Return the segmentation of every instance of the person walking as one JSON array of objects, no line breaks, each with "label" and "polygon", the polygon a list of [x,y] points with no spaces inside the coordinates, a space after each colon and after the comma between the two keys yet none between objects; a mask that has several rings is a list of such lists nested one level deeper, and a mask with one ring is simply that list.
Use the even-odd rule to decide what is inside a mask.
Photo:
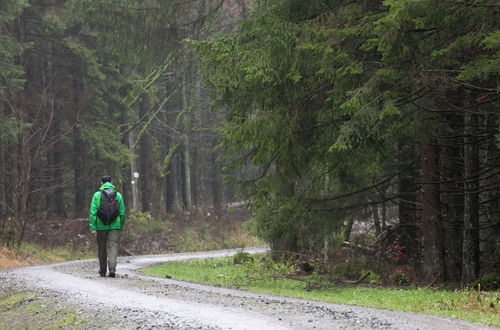
[{"label": "person walking", "polygon": [[89,219],[89,230],[91,234],[97,238],[99,267],[99,275],[102,277],[106,276],[107,269],[109,266],[109,277],[115,277],[117,259],[119,248],[120,235],[125,223],[126,212],[122,194],[116,190],[116,188],[111,182],[112,180],[110,176],[106,175],[101,178],[101,185],[98,191],[94,193],[90,206]]}]

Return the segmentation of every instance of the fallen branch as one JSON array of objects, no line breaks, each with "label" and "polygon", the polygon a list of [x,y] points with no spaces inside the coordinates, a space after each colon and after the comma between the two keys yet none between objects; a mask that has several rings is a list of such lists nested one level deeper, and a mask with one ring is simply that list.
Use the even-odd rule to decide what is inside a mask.
[{"label": "fallen branch", "polygon": [[369,272],[367,273],[363,276],[357,281],[354,283],[356,285],[360,283],[367,277],[372,273]]},{"label": "fallen branch", "polygon": [[438,273],[437,275],[427,287],[427,289],[431,288],[435,283],[441,275],[441,273]]},{"label": "fallen branch", "polygon": [[130,256],[134,256],[134,254],[125,248],[123,247],[120,248],[120,249],[125,255]]}]

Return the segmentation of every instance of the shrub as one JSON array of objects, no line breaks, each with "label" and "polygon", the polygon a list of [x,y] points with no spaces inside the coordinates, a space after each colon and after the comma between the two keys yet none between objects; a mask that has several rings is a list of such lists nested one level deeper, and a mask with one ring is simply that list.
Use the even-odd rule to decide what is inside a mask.
[{"label": "shrub", "polygon": [[254,261],[254,260],[253,256],[248,253],[249,252],[240,251],[236,253],[233,258],[233,263],[236,264],[244,264],[249,263]]}]

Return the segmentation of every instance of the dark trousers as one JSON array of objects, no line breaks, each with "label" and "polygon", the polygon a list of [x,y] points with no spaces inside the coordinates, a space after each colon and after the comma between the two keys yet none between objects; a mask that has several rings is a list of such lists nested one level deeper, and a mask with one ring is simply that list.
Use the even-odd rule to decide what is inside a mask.
[{"label": "dark trousers", "polygon": [[97,231],[98,256],[100,269],[99,272],[101,275],[105,275],[109,265],[109,273],[115,273],[116,269],[116,262],[118,254],[119,247],[119,243],[121,231],[119,230],[105,230],[103,231]]}]

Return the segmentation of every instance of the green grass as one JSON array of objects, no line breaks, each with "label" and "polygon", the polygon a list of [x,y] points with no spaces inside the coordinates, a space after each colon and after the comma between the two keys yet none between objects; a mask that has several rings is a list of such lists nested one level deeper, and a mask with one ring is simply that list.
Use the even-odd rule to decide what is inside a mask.
[{"label": "green grass", "polygon": [[17,293],[0,296],[0,311],[3,312],[10,310],[14,308],[18,305],[27,300],[28,300],[32,299],[38,295],[37,293],[33,292],[21,292]]},{"label": "green grass", "polygon": [[85,329],[90,324],[88,320],[66,307],[62,307],[56,306],[55,302],[42,297],[40,293],[34,292],[17,292],[13,293],[8,293],[0,294],[0,329],[58,329]]},{"label": "green grass", "polygon": [[[174,279],[240,289],[252,291],[325,302],[348,304],[381,308],[398,311],[432,314],[495,326],[500,326],[500,292],[486,294],[473,291],[460,291],[438,290],[422,288],[392,288],[357,286],[346,286],[324,285],[328,283],[324,277],[316,274],[305,277],[300,277],[300,281],[283,277],[284,274],[290,274],[292,270],[290,266],[274,263],[268,259],[264,263],[260,261],[263,255],[254,257],[254,261],[242,264],[234,264],[233,258],[198,259],[164,263],[143,269],[144,273],[160,277],[170,276]],[[309,290],[312,284],[323,284],[321,289]]]}]

